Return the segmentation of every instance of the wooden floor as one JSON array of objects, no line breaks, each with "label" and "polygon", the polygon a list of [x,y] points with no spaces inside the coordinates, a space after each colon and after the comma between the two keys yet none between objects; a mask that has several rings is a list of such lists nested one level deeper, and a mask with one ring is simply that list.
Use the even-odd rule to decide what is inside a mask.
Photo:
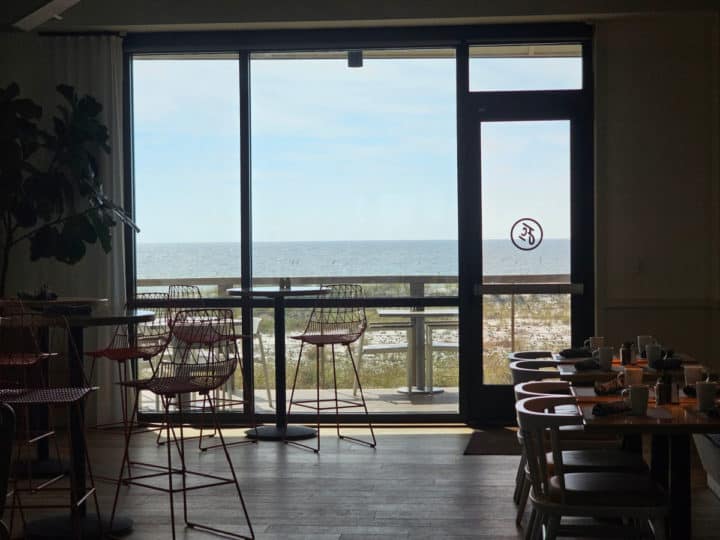
[{"label": "wooden floor", "polygon": [[[378,446],[375,450],[337,439],[329,427],[321,439],[320,455],[280,443],[268,442],[232,447],[231,452],[258,539],[290,539],[339,540],[472,538],[517,539],[523,535],[514,523],[515,506],[511,500],[518,456],[463,456],[470,430],[465,428],[430,429],[410,428],[377,430]],[[167,495],[136,487],[122,489],[119,511],[135,519],[135,530],[128,538],[135,540],[157,540],[170,538],[168,501]],[[242,518],[237,499],[229,487],[194,492],[190,495],[191,513],[198,521],[210,520],[217,526],[242,527]],[[694,539],[720,538],[720,503],[696,478],[693,495]],[[106,433],[90,432],[90,449],[97,474],[116,475],[122,448],[121,437]],[[186,451],[189,466],[205,471],[226,471],[222,450],[199,453],[193,445]],[[135,437],[134,458],[162,463],[166,455],[165,447],[157,447],[151,433]],[[181,517],[177,516],[178,539],[205,539],[214,536],[184,528]],[[109,510],[115,486],[100,482],[101,506]],[[228,431],[238,441],[241,431]],[[363,430],[353,430],[353,434],[364,435]]]}]

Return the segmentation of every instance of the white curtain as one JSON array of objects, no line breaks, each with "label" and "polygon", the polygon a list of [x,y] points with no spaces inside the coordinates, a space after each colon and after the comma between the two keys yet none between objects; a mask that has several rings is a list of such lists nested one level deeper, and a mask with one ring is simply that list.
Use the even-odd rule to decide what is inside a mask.
[{"label": "white curtain", "polygon": [[[48,37],[54,84],[70,84],[82,95],[89,94],[102,104],[102,120],[109,130],[111,153],[98,156],[99,174],[106,194],[117,204],[123,204],[123,63],[122,38],[110,35],[74,36]],[[64,295],[109,298],[117,307],[125,304],[124,228],[119,224],[113,232],[113,250],[106,255],[98,245],[91,246],[85,258],[78,264],[71,266],[53,263],[50,270],[53,288]],[[109,362],[100,360],[96,368],[95,382],[101,389],[87,407],[88,423],[105,423],[119,420],[121,411],[119,393],[115,380],[116,368]],[[107,345],[111,335],[112,328],[90,328],[85,331],[85,350]]]}]

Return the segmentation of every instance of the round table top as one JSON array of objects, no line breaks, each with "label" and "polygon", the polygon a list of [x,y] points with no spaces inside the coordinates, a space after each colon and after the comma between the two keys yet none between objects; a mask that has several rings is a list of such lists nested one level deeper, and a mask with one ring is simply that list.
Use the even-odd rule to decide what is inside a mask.
[{"label": "round table top", "polygon": [[85,327],[115,325],[149,322],[155,319],[155,312],[147,309],[141,309],[107,306],[103,305],[94,309],[88,314],[81,314],[65,315],[69,325],[73,327]]},{"label": "round table top", "polygon": [[272,298],[280,296],[304,296],[326,294],[331,290],[327,287],[317,286],[292,286],[289,288],[281,288],[278,286],[256,286],[249,289],[237,288],[231,288],[227,289],[227,294],[231,296],[243,296],[245,295],[267,297]]}]

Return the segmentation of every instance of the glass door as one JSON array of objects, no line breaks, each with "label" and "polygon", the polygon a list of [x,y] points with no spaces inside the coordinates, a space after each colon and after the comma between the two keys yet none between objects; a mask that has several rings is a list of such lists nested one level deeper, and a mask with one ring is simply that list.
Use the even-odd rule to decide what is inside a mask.
[{"label": "glass door", "polygon": [[588,119],[573,92],[494,92],[471,95],[467,102],[474,113],[464,120],[461,186],[462,208],[461,213],[461,350],[472,351],[465,357],[463,371],[465,416],[472,423],[512,422],[514,418],[512,378],[507,355],[514,351],[558,351],[582,342],[583,336],[591,335],[593,326],[592,170],[590,165]]}]

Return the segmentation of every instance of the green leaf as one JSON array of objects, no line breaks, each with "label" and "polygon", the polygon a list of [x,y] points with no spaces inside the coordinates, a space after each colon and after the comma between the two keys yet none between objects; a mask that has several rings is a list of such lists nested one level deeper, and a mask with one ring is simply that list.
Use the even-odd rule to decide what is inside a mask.
[{"label": "green leaf", "polygon": [[74,105],[76,98],[76,93],[74,87],[67,85],[63,84],[59,84],[56,88],[57,92],[61,94],[71,105]]},{"label": "green leaf", "polygon": [[12,212],[14,218],[18,225],[24,228],[29,228],[35,226],[38,217],[33,204],[27,199],[23,199],[16,204]]},{"label": "green leaf", "polygon": [[14,103],[15,110],[18,115],[24,118],[33,119],[37,119],[41,118],[42,114],[42,107],[38,105],[29,99],[17,99]]},{"label": "green leaf", "polygon": [[57,251],[59,242],[59,235],[56,229],[48,226],[44,226],[37,230],[30,238],[30,255],[32,262],[42,258],[48,258],[53,257]]}]

